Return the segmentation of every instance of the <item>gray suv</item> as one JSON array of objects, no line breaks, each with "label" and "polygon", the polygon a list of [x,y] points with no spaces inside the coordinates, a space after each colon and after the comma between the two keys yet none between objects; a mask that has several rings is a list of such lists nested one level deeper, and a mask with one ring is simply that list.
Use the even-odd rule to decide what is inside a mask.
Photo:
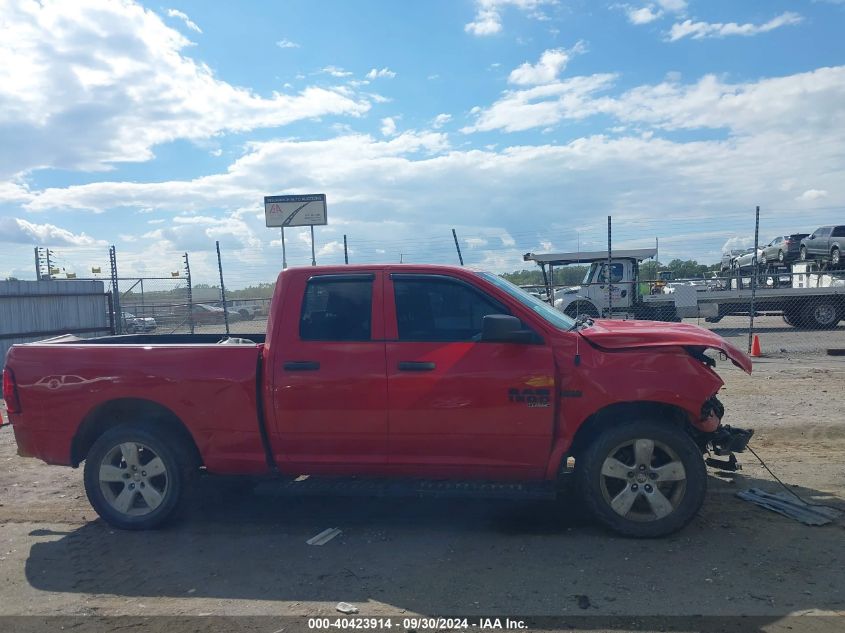
[{"label": "gray suv", "polygon": [[839,267],[841,263],[841,253],[845,245],[845,225],[819,227],[809,236],[801,240],[800,251],[800,260],[805,261],[812,259],[829,260],[832,266]]}]

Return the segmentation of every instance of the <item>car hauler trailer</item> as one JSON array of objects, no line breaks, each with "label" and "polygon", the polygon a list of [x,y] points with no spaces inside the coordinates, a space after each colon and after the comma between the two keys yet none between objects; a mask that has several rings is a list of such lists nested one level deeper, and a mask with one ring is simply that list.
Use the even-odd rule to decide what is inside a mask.
[{"label": "car hauler trailer", "polygon": [[[752,290],[752,276],[747,274],[726,278],[707,280],[709,285],[669,285],[663,280],[642,280],[639,271],[641,262],[656,256],[656,249],[629,249],[612,252],[609,259],[607,251],[562,253],[524,254],[524,261],[534,261],[542,269],[546,294],[555,307],[569,316],[607,317],[670,321],[678,321],[683,318],[703,318],[713,323],[728,315],[746,315],[750,313],[753,291],[755,313],[773,313],[782,315],[786,323],[798,327],[821,329],[836,327],[845,316],[845,278],[834,271],[821,271],[813,264],[805,263],[795,264],[789,269],[766,270],[757,274],[757,288]],[[581,285],[568,287],[553,287],[554,268],[573,264],[590,265]]]}]

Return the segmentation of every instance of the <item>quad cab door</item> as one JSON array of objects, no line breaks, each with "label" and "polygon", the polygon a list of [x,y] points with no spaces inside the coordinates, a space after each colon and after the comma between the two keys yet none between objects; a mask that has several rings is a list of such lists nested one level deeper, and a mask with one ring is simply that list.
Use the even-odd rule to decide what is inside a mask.
[{"label": "quad cab door", "polygon": [[272,442],[277,461],[288,473],[363,474],[382,474],[387,463],[387,389],[382,298],[382,277],[380,273],[350,273],[293,277],[287,293],[278,335],[281,340],[274,341],[274,366],[266,369],[273,372],[272,401],[275,436]]},{"label": "quad cab door", "polygon": [[522,343],[481,341],[482,320],[485,315],[512,313],[507,307],[471,283],[442,274],[391,273],[385,276],[385,320],[389,415],[389,461],[394,472],[413,476],[498,479],[543,478],[551,450],[555,410],[555,373],[551,348],[543,342]]}]

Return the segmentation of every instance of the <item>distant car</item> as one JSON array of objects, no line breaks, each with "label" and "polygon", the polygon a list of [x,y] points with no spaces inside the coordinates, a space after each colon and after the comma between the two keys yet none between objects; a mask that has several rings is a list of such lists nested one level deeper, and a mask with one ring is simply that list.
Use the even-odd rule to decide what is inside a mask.
[{"label": "distant car", "polygon": [[722,256],[720,268],[720,272],[724,272],[728,271],[732,269],[734,260],[739,256],[745,253],[746,251],[739,249],[732,249],[732,250],[725,252]]},{"label": "distant car", "polygon": [[763,251],[759,262],[764,265],[768,263],[777,262],[781,264],[785,264],[797,260],[800,256],[800,249],[801,241],[809,234],[801,233],[795,233],[795,234],[779,236],[773,239],[770,243],[763,247]]},{"label": "distant car", "polygon": [[262,316],[262,306],[255,303],[251,303],[235,300],[228,303],[227,309],[231,315],[237,313],[242,320],[252,320],[257,316]]},{"label": "distant car", "polygon": [[819,227],[809,236],[801,240],[800,247],[800,260],[805,261],[814,259],[823,260],[829,260],[832,266],[837,267],[841,266],[841,253],[845,245],[845,225]]},{"label": "distant car", "polygon": [[195,324],[218,324],[225,322],[225,313],[223,308],[207,304],[193,304],[191,307],[192,319]]},{"label": "distant car", "polygon": [[[754,262],[754,247],[748,249],[741,255],[735,258],[732,265],[735,270],[741,270],[751,268]],[[759,263],[763,250],[763,249],[757,249],[757,260]]]},{"label": "distant car", "polygon": [[127,333],[146,332],[150,332],[156,330],[157,324],[154,318],[150,317],[140,317],[128,312],[122,312],[123,331]]}]

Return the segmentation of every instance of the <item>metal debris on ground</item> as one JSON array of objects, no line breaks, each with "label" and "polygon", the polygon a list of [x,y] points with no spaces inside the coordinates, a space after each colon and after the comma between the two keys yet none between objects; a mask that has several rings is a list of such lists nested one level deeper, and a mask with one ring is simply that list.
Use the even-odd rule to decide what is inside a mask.
[{"label": "metal debris on ground", "polygon": [[757,488],[753,488],[737,492],[735,496],[793,519],[798,520],[807,525],[818,526],[827,524],[839,518],[842,513],[834,508],[808,504],[785,493],[769,493]]},{"label": "metal debris on ground", "polygon": [[318,534],[305,542],[310,545],[322,545],[326,543],[335,537],[342,533],[338,528],[329,528]]},{"label": "metal debris on ground", "polygon": [[344,602],[337,603],[336,610],[345,614],[355,614],[359,612],[358,608],[348,603]]}]

